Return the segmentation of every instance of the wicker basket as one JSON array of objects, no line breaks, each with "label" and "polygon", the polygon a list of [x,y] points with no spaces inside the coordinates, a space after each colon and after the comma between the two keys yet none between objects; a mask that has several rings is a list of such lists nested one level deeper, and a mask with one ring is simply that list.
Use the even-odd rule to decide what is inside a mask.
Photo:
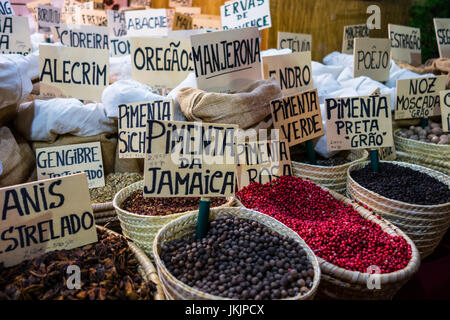
[{"label": "wicker basket", "polygon": [[368,158],[368,152],[362,149],[358,149],[349,153],[347,158],[352,161],[338,166],[325,166],[313,165],[292,161],[293,171],[294,175],[303,179],[308,180],[342,194],[345,194],[346,188],[347,170],[349,166],[355,163],[367,160]]},{"label": "wicker basket", "polygon": [[[349,174],[354,170],[360,169],[368,165],[368,162],[354,164],[349,168],[347,190],[349,196],[359,202],[368,206],[380,215],[405,232],[415,243],[423,259],[434,251],[450,225],[450,202],[438,205],[417,205],[389,199],[373,192],[363,187],[354,180]],[[410,168],[427,174],[435,178],[450,187],[450,177],[442,173],[425,167],[407,163],[393,161],[389,162],[397,165]]]},{"label": "wicker basket", "polygon": [[[175,219],[193,211],[182,212],[164,216],[146,216],[132,213],[122,209],[121,206],[124,200],[132,193],[138,190],[142,190],[144,182],[145,181],[141,180],[119,191],[114,198],[113,203],[116,212],[124,235],[132,240],[140,247],[153,259],[153,254],[152,249],[153,245],[153,241],[158,231],[165,225]],[[227,203],[219,207],[228,207],[233,205],[234,199],[235,198],[229,197]]]},{"label": "wicker basket", "polygon": [[[140,274],[141,274],[145,281],[152,281],[156,286],[157,291],[154,296],[154,300],[165,300],[164,292],[156,270],[154,266],[147,255],[139,248],[132,242],[127,240],[129,248],[135,256],[139,264],[138,270]],[[97,226],[97,230],[102,230],[108,234],[113,235],[119,237],[123,237],[123,236],[113,231],[103,227]]]},{"label": "wicker basket", "polygon": [[[153,245],[153,251],[159,276],[162,282],[164,291],[166,296],[169,300],[229,300],[226,298],[216,296],[200,291],[189,286],[176,279],[167,269],[164,265],[159,255],[162,244],[175,239],[192,236],[195,232],[197,221],[198,211],[194,211],[169,223],[158,232]],[[320,279],[320,268],[316,257],[312,251],[300,237],[293,231],[280,222],[273,218],[255,211],[240,207],[242,208],[216,208],[210,210],[210,220],[231,216],[249,219],[260,223],[282,235],[295,239],[305,249],[307,256],[313,267],[314,271],[313,286],[309,292],[304,296],[298,295],[286,300],[308,300],[313,298],[317,290]]]},{"label": "wicker basket", "polygon": [[118,218],[112,202],[108,202],[106,203],[96,203],[92,204],[93,214],[94,214],[95,222],[98,225],[103,226],[116,232],[121,233],[120,222]]},{"label": "wicker basket", "polygon": [[397,152],[397,160],[401,162],[406,162],[425,166],[434,170],[439,171],[447,175],[450,175],[450,161],[439,160],[427,157],[420,156],[405,152]]}]

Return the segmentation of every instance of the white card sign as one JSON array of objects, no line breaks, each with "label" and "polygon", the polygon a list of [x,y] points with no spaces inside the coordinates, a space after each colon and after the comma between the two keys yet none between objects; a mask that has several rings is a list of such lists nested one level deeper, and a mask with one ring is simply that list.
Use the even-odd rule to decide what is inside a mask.
[{"label": "white card sign", "polygon": [[425,77],[418,78],[397,80],[395,113],[395,120],[400,119],[425,118],[440,115],[440,99],[439,92],[445,90],[446,84],[446,75],[441,76]]},{"label": "white card sign", "polygon": [[353,74],[354,78],[362,76],[366,76],[377,81],[384,82],[389,80],[390,70],[390,43],[389,39],[361,38],[356,38],[354,41],[354,69]]},{"label": "white card sign", "polygon": [[327,151],[334,151],[367,148],[376,148],[393,146],[392,124],[391,113],[391,100],[389,95],[379,95],[375,96],[351,97],[325,99],[326,134],[327,138]]},{"label": "white card sign", "polygon": [[287,33],[289,32],[278,32],[277,49],[284,49],[288,48],[292,50],[292,52],[298,52],[311,51],[312,41],[312,34]]},{"label": "white card sign", "polygon": [[411,64],[416,66],[421,64],[421,48],[420,29],[411,27],[396,25],[392,24],[388,24],[388,30],[389,38],[391,42],[391,58],[396,61]]},{"label": "white card sign", "polygon": [[147,120],[173,120],[173,99],[165,99],[163,100],[156,100],[144,102],[136,102],[124,104],[120,104],[118,107],[119,111],[118,128],[118,147],[119,158],[144,158],[145,154],[146,130]]},{"label": "white card sign", "polygon": [[59,26],[55,26],[51,27],[53,36],[55,42],[60,41],[63,45],[71,47],[80,48],[105,49],[109,50],[109,35],[108,28],[99,26],[83,25],[61,24]]},{"label": "white card sign", "polygon": [[251,27],[256,27],[260,30],[272,27],[271,20],[269,0],[247,1],[249,0],[237,0],[225,4],[220,7],[222,27],[224,30]]},{"label": "white card sign", "polygon": [[28,19],[27,17],[15,16],[6,16],[0,15],[0,54],[18,54],[27,55],[31,53],[32,47],[31,43]]},{"label": "white card sign", "polygon": [[450,18],[445,19],[443,18],[433,18],[436,34],[436,38],[437,40],[440,57],[441,58],[450,58]]},{"label": "white card sign", "polygon": [[196,80],[198,88],[208,91],[217,92],[233,92],[245,86],[251,81],[262,79],[259,30],[255,27],[243,29],[222,31],[196,35],[191,36],[192,53],[195,69]]},{"label": "white card sign", "polygon": [[106,12],[102,10],[91,10],[79,9],[81,8],[77,6],[75,15],[76,17],[76,23],[79,24],[87,25],[102,26],[107,26],[107,19]]},{"label": "white card sign", "polygon": [[184,7],[191,7],[192,5],[193,0],[169,0],[169,7],[173,8],[181,6]]},{"label": "white card sign", "polygon": [[88,187],[91,188],[103,187],[105,185],[104,176],[104,172],[101,147],[100,142],[86,143],[36,149],[36,157],[37,175],[39,180],[59,177],[71,175],[83,172],[86,174],[88,181]]},{"label": "white card sign", "polygon": [[444,132],[450,132],[450,90],[445,90],[447,91],[441,91],[440,93],[441,109],[442,127]]},{"label": "white card sign", "polygon": [[114,10],[107,10],[107,18],[108,26],[110,33],[111,37],[119,37],[126,36],[127,34],[127,28],[125,18],[125,12]]},{"label": "white card sign", "polygon": [[13,8],[12,8],[10,0],[0,0],[0,15],[15,15]]},{"label": "white card sign", "polygon": [[355,38],[368,38],[369,36],[369,29],[366,24],[363,24],[359,25],[354,25],[344,26],[343,40],[342,49],[342,53],[351,54],[353,54],[353,47],[354,43],[353,43]]},{"label": "white card sign", "polygon": [[169,29],[167,21],[166,10],[164,9],[150,9],[148,10],[133,10],[125,12],[125,17],[127,28],[127,36],[163,36],[167,35]]},{"label": "white card sign", "polygon": [[38,33],[51,34],[51,27],[59,25],[61,22],[61,9],[53,6],[43,5],[39,4],[38,7],[37,21],[38,25]]},{"label": "white card sign", "polygon": [[72,97],[87,100],[101,101],[102,92],[109,83],[109,54],[108,50],[100,49],[75,48],[40,44],[39,49],[40,91],[42,95],[50,97]]},{"label": "white card sign", "polygon": [[52,251],[76,248],[97,241],[97,234],[87,182],[85,173],[75,175],[17,185],[0,189],[0,202],[1,214],[0,233],[2,237],[0,244],[0,261],[6,268],[15,265],[22,261],[36,257]]}]

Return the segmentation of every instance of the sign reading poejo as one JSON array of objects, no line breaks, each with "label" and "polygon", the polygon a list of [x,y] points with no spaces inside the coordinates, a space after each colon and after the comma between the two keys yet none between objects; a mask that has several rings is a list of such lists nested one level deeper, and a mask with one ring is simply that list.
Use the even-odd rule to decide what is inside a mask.
[{"label": "sign reading poejo", "polygon": [[76,248],[97,241],[97,236],[94,218],[85,173],[70,176],[17,185],[0,189],[0,200],[1,212],[0,235],[2,240],[0,244],[0,263],[4,263],[4,267],[9,267],[51,251]]},{"label": "sign reading poejo", "polygon": [[118,134],[119,141],[118,142],[119,158],[144,158],[145,156],[146,128],[147,120],[173,120],[173,103],[172,99],[166,99],[143,102],[137,102],[119,105]]},{"label": "sign reading poejo", "polygon": [[235,171],[236,139],[238,125],[210,124],[191,122],[149,120],[147,127],[147,140],[144,170],[144,188],[143,193],[145,197],[191,197],[206,196],[210,197],[221,196],[221,197],[234,195],[236,175]]},{"label": "sign reading poejo", "polygon": [[9,0],[0,0],[0,15],[15,15],[14,11]]},{"label": "sign reading poejo", "polygon": [[356,38],[354,41],[354,70],[353,75],[355,78],[361,76],[367,76],[374,80],[382,82],[389,80],[390,70],[390,43],[389,39],[360,38]]},{"label": "sign reading poejo", "polygon": [[188,30],[192,29],[192,17],[176,12],[174,15],[173,20],[172,30]]},{"label": "sign reading poejo", "polygon": [[233,92],[247,85],[250,81],[262,79],[261,70],[261,61],[259,32],[256,27],[252,28],[214,32],[196,35],[191,35],[192,57],[194,62],[196,79],[198,88],[208,91],[217,92]]},{"label": "sign reading poejo", "polygon": [[52,32],[55,42],[59,40],[62,44],[66,46],[78,48],[82,48],[103,49],[109,50],[109,43],[108,28],[99,26],[81,25],[61,24],[58,26],[52,26],[51,28]]},{"label": "sign reading poejo", "polygon": [[433,18],[436,34],[436,39],[437,39],[440,56],[440,58],[450,58],[450,18],[445,19],[443,18]]},{"label": "sign reading poejo", "polygon": [[391,112],[391,101],[389,95],[381,95],[377,96],[352,97],[342,98],[336,98],[326,99],[325,103],[327,138],[327,150],[332,151],[366,148],[376,148],[393,146],[393,142]]},{"label": "sign reading poejo", "polygon": [[342,53],[351,54],[353,54],[354,40],[356,38],[368,38],[369,36],[369,29],[366,24],[362,24],[360,25],[353,25],[345,26],[344,29],[343,40],[342,49]]},{"label": "sign reading poejo", "polygon": [[421,64],[421,48],[420,29],[410,27],[391,24],[388,24],[388,33],[391,45],[391,58],[396,61],[403,62],[417,66]]},{"label": "sign reading poejo", "polygon": [[285,32],[278,32],[277,49],[283,49],[288,48],[292,50],[292,52],[298,52],[311,51],[312,35],[310,34],[289,33]]},{"label": "sign reading poejo", "polygon": [[101,146],[99,141],[91,143],[67,145],[55,147],[41,148],[36,150],[36,158],[37,174],[39,180],[64,176],[71,175],[84,172],[88,179],[88,184],[89,188],[103,187],[105,185]]},{"label": "sign reading poejo", "polygon": [[311,52],[298,52],[294,53],[263,57],[263,66],[264,78],[268,79],[273,76],[279,81],[282,92],[284,96],[290,95],[313,88],[313,81],[311,67]]},{"label": "sign reading poejo", "polygon": [[395,119],[402,119],[421,118],[439,115],[440,113],[440,103],[439,92],[445,90],[446,82],[446,75],[440,76],[397,80],[395,115]]},{"label": "sign reading poejo", "polygon": [[153,37],[139,38],[132,37],[130,41],[132,76],[133,79],[151,86],[161,86],[170,88],[174,88],[182,81],[186,78],[189,73],[193,71],[193,64],[190,58],[191,49],[189,40],[183,39],[151,38]]},{"label": "sign reading poejo", "polygon": [[257,182],[263,184],[271,181],[281,176],[291,176],[293,171],[290,156],[289,148],[286,141],[271,140],[273,141],[254,141],[250,142],[238,141],[236,148],[237,152],[238,165],[237,166],[237,177],[239,190],[253,182]]},{"label": "sign reading poejo", "polygon": [[296,145],[303,142],[324,135],[319,99],[316,88],[302,93],[290,96],[285,96],[281,98],[271,101],[271,111],[275,129],[280,129],[281,133],[281,139],[286,139],[289,147]]},{"label": "sign reading poejo", "polygon": [[445,90],[447,91],[441,91],[440,93],[441,109],[442,127],[444,132],[450,132],[450,90]]},{"label": "sign reading poejo", "polygon": [[168,32],[168,27],[166,13],[166,9],[151,9],[147,10],[135,10],[125,12],[125,16],[127,28],[127,36],[156,36],[160,35],[165,36]]},{"label": "sign reading poejo", "polygon": [[210,15],[205,15],[201,14],[203,15],[198,15],[193,17],[193,29],[206,29],[221,30],[222,26],[220,16]]},{"label": "sign reading poejo", "polygon": [[66,47],[40,44],[39,49],[40,91],[41,95],[52,97],[72,97],[85,100],[101,101],[101,96],[109,81],[109,54],[108,50],[100,49],[90,49]]},{"label": "sign reading poejo", "polygon": [[231,29],[251,27],[256,27],[260,30],[272,27],[271,20],[269,0],[248,1],[246,0],[237,0],[220,6],[222,26],[224,30]]},{"label": "sign reading poejo", "polygon": [[37,20],[38,26],[38,32],[40,33],[51,34],[51,29],[50,31],[51,26],[59,25],[61,21],[61,10],[62,9],[51,6],[45,5],[38,5],[38,13],[37,17],[38,21]]},{"label": "sign reading poejo", "polygon": [[0,16],[0,54],[19,54],[26,55],[30,54],[32,49],[30,35],[29,26],[27,17],[14,16]]}]

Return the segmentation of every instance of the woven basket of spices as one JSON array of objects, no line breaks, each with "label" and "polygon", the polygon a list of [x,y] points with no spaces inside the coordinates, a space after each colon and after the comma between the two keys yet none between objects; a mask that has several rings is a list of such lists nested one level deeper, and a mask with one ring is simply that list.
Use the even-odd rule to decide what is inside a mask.
[{"label": "woven basket of spices", "polygon": [[[209,211],[210,228],[203,241],[194,238],[197,223],[198,211],[187,214],[165,225],[157,234],[153,246],[155,261],[166,297],[170,300],[212,300],[239,299],[272,299],[305,300],[313,299],[319,285],[321,273],[317,259],[313,252],[297,234],[275,219],[255,211],[240,207],[241,208],[215,208]],[[172,260],[177,258],[185,261],[182,267],[186,269],[184,275],[175,264],[168,267]],[[290,250],[290,256],[284,256],[283,249]],[[169,250],[178,246],[178,253],[175,257],[175,251]],[[304,265],[308,265],[309,270],[299,270]],[[188,285],[189,281],[197,280],[193,285]],[[232,243],[241,243],[233,247]],[[303,286],[301,289],[294,286]],[[277,250],[275,243],[279,246]]]},{"label": "woven basket of spices", "polygon": [[368,152],[362,149],[358,149],[347,153],[346,159],[348,162],[341,165],[333,166],[313,165],[306,163],[292,161],[293,171],[293,175],[315,183],[342,194],[345,194],[346,187],[347,169],[353,164],[359,162],[368,160]]},{"label": "woven basket of spices", "polygon": [[[396,168],[408,168],[418,172],[417,184],[426,184],[425,179],[429,179],[439,185],[427,187],[429,192],[434,193],[438,193],[437,188],[440,187],[439,193],[442,199],[439,203],[433,204],[419,204],[393,199],[370,190],[356,181],[351,173],[369,168],[369,162],[359,163],[351,166],[348,173],[347,190],[349,196],[358,202],[371,208],[375,212],[405,232],[414,242],[420,253],[422,259],[432,253],[439,243],[450,225],[450,199],[448,195],[450,194],[450,177],[438,171],[422,166],[409,163],[393,161],[389,162],[381,161],[380,164],[386,163],[397,166]],[[409,190],[415,186],[413,182],[403,188]],[[393,184],[398,184],[401,177],[393,179]],[[424,193],[425,198],[425,191],[419,191],[419,193]]]},{"label": "woven basket of spices", "polygon": [[[142,193],[144,181],[142,180],[120,190],[115,197],[113,203],[116,212],[124,235],[132,240],[148,254],[153,259],[152,247],[154,238],[159,230],[165,225],[171,221],[198,208],[199,203],[196,198],[146,198],[153,203],[148,205],[143,201]],[[235,199],[231,198],[213,198],[210,206],[228,207],[233,205]],[[177,207],[178,203],[182,203],[180,199],[189,200],[192,205],[187,211],[184,207]],[[127,210],[123,209],[123,203],[129,199],[131,209]]]},{"label": "woven basket of spices", "polygon": [[410,163],[424,166],[434,170],[439,171],[447,175],[450,175],[450,161],[439,160],[434,158],[421,156],[401,151],[396,151],[397,156],[396,160],[400,162],[406,162]]}]

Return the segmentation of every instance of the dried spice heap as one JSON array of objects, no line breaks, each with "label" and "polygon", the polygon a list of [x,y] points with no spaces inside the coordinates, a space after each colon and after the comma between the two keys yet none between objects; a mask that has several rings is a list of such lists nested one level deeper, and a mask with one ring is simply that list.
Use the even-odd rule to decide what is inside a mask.
[{"label": "dried spice heap", "polygon": [[[138,263],[125,240],[121,237],[110,235],[103,231],[98,232],[99,242],[74,249],[50,252],[32,260],[27,260],[15,266],[6,268],[0,263],[0,300],[9,299],[18,300],[97,300],[143,300],[152,299],[156,288],[152,282],[145,282],[138,272]],[[66,269],[71,265],[77,265],[81,270],[81,289],[68,289],[66,283],[68,275]]]},{"label": "dried spice heap", "polygon": [[[316,155],[316,165],[321,166],[339,166],[350,162],[352,161],[344,157],[337,155],[327,159],[319,155]],[[306,155],[305,154],[301,154],[299,155],[291,156],[292,160],[295,161],[303,163],[309,163],[309,161]]]},{"label": "dried spice heap", "polygon": [[[196,197],[189,197],[185,198],[183,197],[167,198],[147,197],[143,197],[143,191],[139,190],[134,192],[126,198],[122,205],[122,209],[136,214],[150,216],[163,216],[187,211],[198,210],[200,198]],[[210,199],[211,201],[210,207],[215,207],[223,205],[227,202],[226,198],[215,197]]]},{"label": "dried spice heap", "polygon": [[108,202],[112,201],[116,193],[122,189],[130,185],[143,179],[142,175],[138,173],[109,173],[105,178],[105,186],[97,188],[90,189],[90,197],[92,203],[101,203]]},{"label": "dried spice heap", "polygon": [[161,257],[169,271],[178,279],[184,283],[201,291],[218,296],[236,299],[276,299],[285,298],[307,293],[313,285],[314,271],[305,251],[298,242],[290,238],[282,236],[276,232],[255,221],[233,217],[212,220],[207,234],[202,240],[198,240],[194,237],[187,239],[177,239],[162,245]]},{"label": "dried spice heap", "polygon": [[253,183],[242,189],[236,194],[244,206],[272,216],[299,234],[318,256],[333,264],[351,271],[367,272],[369,266],[378,266],[382,274],[396,271],[406,267],[411,258],[411,248],[407,243],[405,239],[399,236],[392,236],[382,231],[380,226],[363,218],[350,205],[346,205],[333,197],[327,192],[310,182],[294,177],[281,177],[269,183],[265,184]]},{"label": "dried spice heap", "polygon": [[424,128],[420,126],[410,126],[409,129],[405,128],[400,130],[397,134],[401,137],[423,142],[431,143],[435,144],[444,145],[450,144],[450,134],[443,132],[442,125],[443,124],[430,121],[429,125]]},{"label": "dried spice heap", "polygon": [[426,205],[434,205],[446,203],[450,201],[450,188],[446,185],[438,180],[424,173],[408,168],[389,163],[379,163],[379,173],[373,172],[372,168],[370,164],[362,169],[352,171],[350,175],[357,183],[366,188],[387,198],[413,204]]}]

